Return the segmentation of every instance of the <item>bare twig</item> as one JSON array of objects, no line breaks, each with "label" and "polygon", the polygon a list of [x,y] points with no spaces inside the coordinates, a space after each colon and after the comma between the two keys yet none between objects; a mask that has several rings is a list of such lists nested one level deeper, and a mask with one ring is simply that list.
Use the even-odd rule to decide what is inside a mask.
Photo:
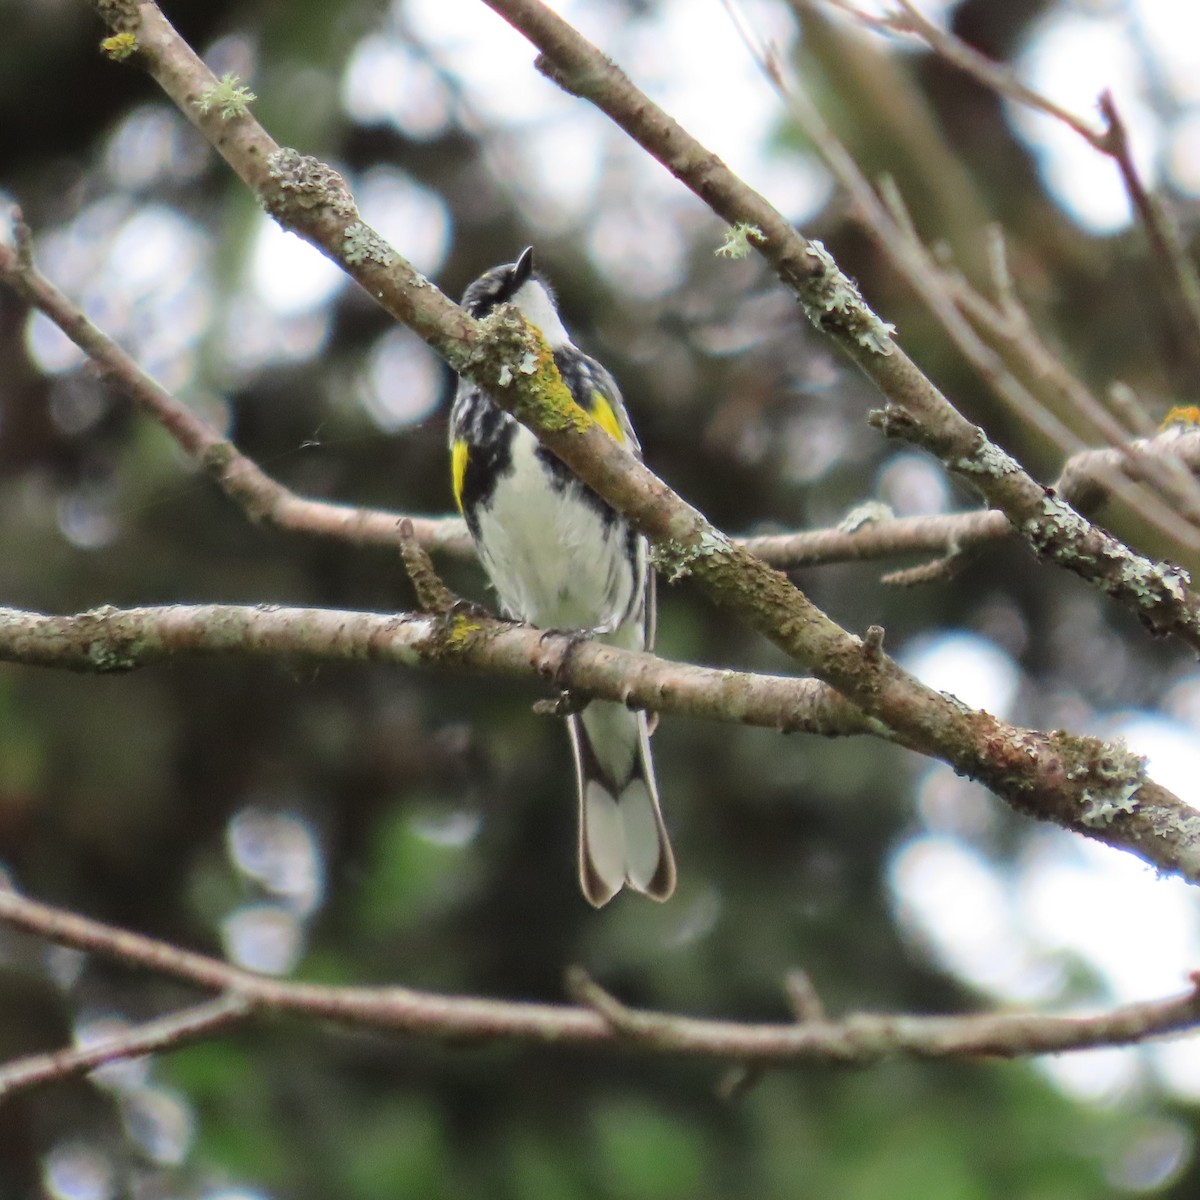
[{"label": "bare twig", "polygon": [[973,553],[956,547],[949,553],[936,559],[908,568],[888,572],[881,576],[881,582],[889,586],[905,588],[949,581],[961,572],[972,559]]},{"label": "bare twig", "polygon": [[1127,194],[1144,228],[1166,294],[1165,317],[1176,353],[1186,365],[1182,382],[1189,396],[1200,394],[1200,279],[1175,219],[1164,203],[1147,189],[1134,162],[1127,132],[1111,91],[1104,90],[1098,103],[1107,126],[1103,139],[1103,150],[1112,157],[1118,168]]},{"label": "bare twig", "polygon": [[801,969],[795,969],[788,972],[785,978],[785,986],[790,1006],[798,1023],[822,1022],[827,1019],[824,1005],[809,974]]},{"label": "bare twig", "polygon": [[407,573],[416,593],[421,611],[436,614],[448,614],[461,601],[444,583],[438,574],[428,554],[416,536],[411,518],[404,517],[399,523],[400,552]]},{"label": "bare twig", "polygon": [[850,14],[865,25],[879,30],[916,36],[941,57],[999,95],[1058,120],[1115,163],[1131,203],[1144,228],[1167,295],[1167,319],[1171,324],[1177,349],[1187,366],[1185,382],[1191,395],[1200,390],[1200,278],[1173,217],[1161,201],[1149,192],[1134,163],[1127,133],[1110,90],[1100,94],[1099,107],[1105,123],[1100,129],[1022,83],[1013,69],[991,59],[923,15],[910,0],[895,0],[900,11],[881,18],[863,12],[846,0],[826,0],[832,6]]},{"label": "bare twig", "polygon": [[810,1019],[772,1024],[750,1024],[631,1009],[591,983],[587,1005],[564,1006],[435,994],[401,987],[336,987],[266,978],[214,959],[0,890],[0,922],[61,944],[103,955],[130,967],[150,970],[220,994],[252,1014],[288,1013],[406,1036],[470,1042],[499,1039],[559,1046],[583,1046],[713,1059],[757,1066],[826,1062],[862,1065],[890,1058],[1018,1057],[1095,1047],[1132,1044],[1190,1029],[1200,1023],[1200,994],[1195,983],[1186,993],[1168,999],[1123,1006],[1095,1016],[1075,1017],[1007,1013],[958,1016],[924,1016],[858,1013],[834,1021],[814,1013]]},{"label": "bare twig", "polygon": [[1017,102],[1058,119],[1102,152],[1106,152],[1103,145],[1104,131],[1090,125],[1073,113],[1026,86],[1009,66],[994,61],[951,33],[942,29],[926,17],[908,0],[895,0],[901,11],[880,17],[864,12],[846,0],[826,0],[830,5],[853,16],[864,25],[880,31],[915,35],[946,60],[970,75],[985,86]]},{"label": "bare twig", "polygon": [[188,1009],[136,1026],[91,1045],[24,1057],[0,1066],[0,1103],[13,1094],[33,1087],[79,1075],[109,1063],[172,1049],[196,1041],[212,1037],[247,1017],[251,1011],[251,1004],[243,996],[227,995]]},{"label": "bare twig", "polygon": [[1141,397],[1127,383],[1118,380],[1110,384],[1105,397],[1114,413],[1133,434],[1143,437],[1151,437],[1158,431],[1158,424],[1150,414]]}]

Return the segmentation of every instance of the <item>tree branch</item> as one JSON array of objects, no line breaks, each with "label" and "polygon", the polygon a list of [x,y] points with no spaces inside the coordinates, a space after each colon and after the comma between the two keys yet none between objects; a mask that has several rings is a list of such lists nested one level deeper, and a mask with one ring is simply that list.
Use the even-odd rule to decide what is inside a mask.
[{"label": "tree branch", "polygon": [[1200,813],[1145,776],[1145,762],[1120,745],[1094,738],[1021,729],[926,688],[901,672],[882,650],[883,630],[870,629],[864,641],[853,639],[856,670],[879,682],[883,701],[908,708],[902,721],[883,723],[864,713],[863,708],[820,682],[694,667],[478,615],[389,615],[331,610],[208,605],[122,610],[104,608],[65,618],[0,608],[0,660],[107,674],[193,656],[223,654],[307,662],[360,661],[497,675],[564,686],[577,693],[662,712],[833,736],[868,733],[951,763],[965,762],[1016,810],[1133,853],[1161,869],[1200,882]]},{"label": "tree branch", "polygon": [[[1125,440],[1121,426],[1041,343],[1010,288],[1004,287],[998,304],[985,300],[962,275],[947,270],[924,245],[892,180],[882,180],[882,200],[774,48],[759,45],[741,20],[737,25],[753,57],[810,140],[832,175],[851,197],[855,217],[895,269],[909,283],[971,366],[1004,404],[1064,453],[1086,454],[1084,440],[1058,417],[978,334],[972,324],[983,325],[991,336],[1016,352],[1029,377],[1042,383],[1052,382],[1054,389],[1116,445]],[[1128,473],[1103,471],[1100,459],[1086,473],[1092,486],[1104,472],[1103,489],[1115,493],[1146,521],[1189,550],[1200,548],[1200,533],[1170,505],[1136,485],[1131,477],[1135,468],[1132,457]],[[993,271],[1007,283],[1002,254],[997,256],[992,238]],[[1059,491],[1063,499],[1083,513],[1078,494]],[[793,0],[794,7],[805,8],[816,0]]]},{"label": "tree branch", "polygon": [[[0,278],[51,320],[90,358],[105,378],[132,402],[141,413],[158,423],[246,514],[251,521],[289,531],[338,538],[359,545],[399,546],[399,514],[301,498],[268,475],[215,428],[156,382],[111,338],[91,322],[84,312],[37,270],[30,251],[29,235],[18,209],[12,217],[22,250],[0,244]],[[462,519],[411,517],[415,535],[427,548],[466,557],[475,553]]]},{"label": "tree branch", "polygon": [[[1168,299],[1167,314],[1179,352],[1188,366],[1183,384],[1193,395],[1200,384],[1200,276],[1190,258],[1177,223],[1165,205],[1147,189],[1133,159],[1127,131],[1110,91],[1105,90],[1098,99],[1105,126],[1098,128],[1021,82],[1013,68],[992,60],[948,30],[944,30],[919,11],[912,0],[896,0],[900,10],[880,18],[862,11],[847,0],[825,0],[830,6],[846,12],[871,29],[915,36],[937,55],[1002,97],[1050,116],[1073,130],[1099,153],[1114,160],[1131,205],[1142,223]],[[812,4],[813,0],[792,0],[793,4]]]},{"label": "tree branch", "polygon": [[235,656],[310,663],[373,661],[399,666],[493,675],[567,688],[583,697],[597,697],[639,708],[776,729],[834,736],[866,733],[889,739],[889,732],[819,680],[744,673],[689,665],[482,615],[383,614],[276,606],[177,606],[121,610],[109,607],[73,616],[51,616],[0,607],[0,661],[96,673],[122,672],[202,656]]},{"label": "tree branch", "polygon": [[[1177,997],[1123,1006],[1097,1016],[1073,1017],[1026,1014],[927,1016],[857,1013],[834,1020],[809,1004],[802,1020],[770,1024],[751,1024],[630,1009],[576,971],[572,976],[575,988],[585,990],[589,1003],[569,1006],[443,995],[400,987],[339,987],[270,979],[187,950],[0,890],[0,921],[28,933],[193,984],[223,997],[208,1010],[213,1023],[206,1028],[192,1025],[188,1036],[211,1036],[222,1024],[251,1014],[291,1014],[411,1037],[477,1042],[498,1039],[558,1046],[584,1046],[780,1067],[819,1062],[864,1065],[891,1058],[1021,1057],[1101,1046],[1127,1045],[1190,1029],[1200,1023],[1200,984]],[[7,1093],[96,1065],[65,1052],[53,1073],[35,1072],[21,1062],[10,1064]],[[145,1052],[132,1033],[125,1047],[128,1055]],[[105,1062],[121,1056],[121,1045],[110,1045]]]},{"label": "tree branch", "polygon": [[228,995],[134,1027],[94,1044],[24,1057],[0,1066],[0,1104],[13,1094],[47,1083],[77,1076],[109,1063],[175,1048],[196,1041],[212,1037],[248,1016],[253,1008],[243,996]]}]

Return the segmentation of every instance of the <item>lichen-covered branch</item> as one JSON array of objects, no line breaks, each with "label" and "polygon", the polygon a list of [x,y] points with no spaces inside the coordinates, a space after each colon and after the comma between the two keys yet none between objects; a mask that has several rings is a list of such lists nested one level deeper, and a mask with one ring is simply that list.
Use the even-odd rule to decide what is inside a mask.
[{"label": "lichen-covered branch", "polygon": [[72,616],[53,616],[0,607],[0,661],[94,673],[122,672],[203,656],[282,659],[292,662],[379,661],[397,666],[505,676],[658,711],[771,728],[784,732],[808,732],[831,736],[867,733],[888,737],[886,730],[820,681],[696,667],[477,614],[386,614],[277,606],[176,605],[130,609],[102,608]]},{"label": "lichen-covered branch", "polygon": [[[266,978],[206,956],[0,890],[0,922],[31,934],[184,982],[221,997],[206,1015],[213,1017],[209,1026],[179,1018],[188,1038],[214,1035],[224,1021],[284,1013],[407,1037],[471,1043],[500,1040],[558,1046],[587,1046],[630,1054],[685,1056],[760,1066],[792,1066],[808,1063],[865,1065],[893,1058],[1021,1057],[1103,1046],[1127,1045],[1191,1029],[1200,1023],[1200,990],[1197,986],[1169,999],[1128,1005],[1088,1017],[1008,1013],[943,1016],[859,1013],[830,1018],[817,1005],[807,1004],[808,1018],[751,1024],[629,1008],[576,969],[567,980],[579,1003],[556,1005],[438,994],[401,987],[339,987]],[[52,1070],[15,1063],[0,1069],[0,1086],[7,1085],[7,1094],[98,1065],[66,1051]],[[124,1048],[129,1055],[143,1052],[133,1032]],[[103,1059],[111,1062],[123,1048],[116,1044]],[[165,1049],[174,1043],[160,1036],[153,1048]]]},{"label": "lichen-covered branch", "polygon": [[[694,667],[473,614],[381,614],[319,609],[206,605],[121,610],[104,608],[72,616],[53,616],[0,608],[0,661],[101,673],[119,672],[198,656],[227,655],[304,662],[361,661],[518,678],[656,711],[826,736],[872,734],[946,761],[990,786],[1020,812],[1132,852],[1159,868],[1200,882],[1200,814],[1145,775],[1145,762],[1119,744],[1058,732],[1048,734],[1018,728],[917,683],[883,653],[884,630],[875,627],[862,642],[847,635],[815,609],[809,618],[817,635],[830,637],[820,621],[835,630],[830,662],[842,662],[861,703],[820,682]],[[788,581],[739,550],[768,579]],[[710,569],[729,569],[715,560]]]}]

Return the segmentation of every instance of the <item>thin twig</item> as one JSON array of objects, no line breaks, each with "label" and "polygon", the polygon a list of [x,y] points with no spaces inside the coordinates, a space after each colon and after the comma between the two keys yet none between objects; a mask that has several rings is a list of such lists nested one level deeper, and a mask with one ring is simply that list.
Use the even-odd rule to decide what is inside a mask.
[{"label": "thin twig", "polygon": [[337,987],[263,977],[215,959],[0,890],[0,922],[61,944],[103,955],[130,967],[146,969],[237,999],[255,1013],[288,1013],[407,1036],[467,1042],[501,1039],[557,1046],[586,1046],[649,1054],[681,1055],[754,1065],[793,1065],[810,1061],[863,1065],[889,1058],[1019,1057],[1101,1046],[1128,1045],[1190,1029],[1200,1023],[1200,993],[1195,982],[1185,993],[1163,1000],[1126,1005],[1092,1017],[1072,1017],[1009,1013],[945,1016],[858,1013],[835,1020],[824,1018],[769,1024],[751,1024],[631,1009],[594,984],[586,990],[590,1004],[567,1006],[435,994],[401,987]]},{"label": "thin twig", "polygon": [[0,1066],[0,1104],[12,1094],[44,1084],[77,1076],[109,1063],[172,1049],[196,1041],[212,1037],[250,1015],[253,1005],[242,995],[228,994],[216,999],[125,1030],[94,1044],[24,1057]]},{"label": "thin twig", "polygon": [[806,971],[799,969],[794,969],[785,976],[785,987],[789,1003],[796,1021],[801,1024],[825,1021],[827,1017],[824,1005],[812,979]]},{"label": "thin twig", "polygon": [[1119,380],[1110,384],[1105,396],[1114,413],[1134,435],[1151,438],[1158,430],[1158,424],[1150,414],[1146,405],[1136,391],[1125,382]]},{"label": "thin twig", "polygon": [[1166,205],[1146,188],[1134,161],[1127,131],[1111,92],[1107,89],[1100,95],[1099,106],[1107,125],[1102,148],[1116,163],[1129,199],[1143,226],[1166,294],[1165,317],[1178,353],[1187,365],[1182,382],[1188,395],[1194,397],[1200,394],[1200,279],[1177,223]]},{"label": "thin twig", "polygon": [[407,573],[416,593],[420,611],[443,615],[448,613],[461,601],[445,584],[437,573],[430,557],[416,536],[411,518],[405,517],[399,523],[400,553]]},{"label": "thin twig", "polygon": [[1175,220],[1164,204],[1147,189],[1134,162],[1126,128],[1110,91],[1103,91],[1098,104],[1105,123],[1100,129],[1024,84],[1011,67],[994,61],[923,15],[910,0],[896,0],[900,11],[880,18],[862,11],[847,0],[825,0],[831,6],[849,14],[863,24],[876,30],[916,36],[942,58],[1001,96],[1058,120],[1116,164],[1128,197],[1144,229],[1167,296],[1167,321],[1171,323],[1178,348],[1187,365],[1185,385],[1189,394],[1200,392],[1200,279]]}]

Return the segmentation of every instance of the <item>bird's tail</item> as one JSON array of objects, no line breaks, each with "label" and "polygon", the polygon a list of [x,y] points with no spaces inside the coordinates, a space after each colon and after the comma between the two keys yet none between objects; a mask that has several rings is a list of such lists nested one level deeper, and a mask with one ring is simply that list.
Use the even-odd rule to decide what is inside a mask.
[{"label": "bird's tail", "polygon": [[596,908],[603,906],[625,885],[658,901],[669,899],[677,882],[674,858],[661,813],[649,745],[649,735],[646,714],[611,702],[593,702],[582,713],[567,717],[577,772],[579,809],[579,875],[584,896]]}]

